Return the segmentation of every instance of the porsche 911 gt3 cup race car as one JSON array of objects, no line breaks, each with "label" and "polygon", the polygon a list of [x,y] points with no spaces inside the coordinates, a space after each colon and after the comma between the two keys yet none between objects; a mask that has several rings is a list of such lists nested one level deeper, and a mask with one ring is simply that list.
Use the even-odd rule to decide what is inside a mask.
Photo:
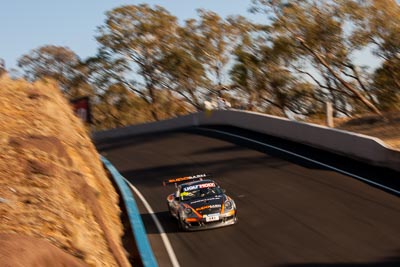
[{"label": "porsche 911 gt3 cup race car", "polygon": [[220,187],[214,180],[206,179],[210,175],[202,174],[198,175],[176,178],[164,181],[164,185],[171,184],[175,184],[176,188],[176,192],[167,196],[167,203],[170,214],[178,220],[178,226],[180,230],[189,231],[207,229],[221,227],[231,225],[237,223],[237,212],[234,200],[225,194],[225,190]]}]

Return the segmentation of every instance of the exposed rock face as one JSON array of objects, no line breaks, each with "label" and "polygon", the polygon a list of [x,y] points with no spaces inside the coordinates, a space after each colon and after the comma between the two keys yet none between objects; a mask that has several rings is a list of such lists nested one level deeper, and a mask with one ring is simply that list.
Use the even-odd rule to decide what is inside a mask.
[{"label": "exposed rock face", "polygon": [[[34,237],[54,246],[51,251],[60,250],[53,255],[69,254],[80,264],[86,264],[90,266],[129,266],[125,251],[121,245],[122,225],[119,217],[118,196],[103,168],[100,160],[83,124],[74,114],[54,83],[47,81],[32,84],[25,81],[12,81],[4,74],[0,79],[0,234],[7,234],[7,242],[0,246],[0,257],[5,255],[8,246],[14,247],[15,242],[27,245]],[[0,266],[6,266],[2,261]]]},{"label": "exposed rock face", "polygon": [[41,239],[19,234],[0,234],[0,266],[7,267],[23,267],[30,266],[53,267],[61,267],[65,266],[72,267],[82,267],[89,266],[82,261],[51,244],[51,243]]}]

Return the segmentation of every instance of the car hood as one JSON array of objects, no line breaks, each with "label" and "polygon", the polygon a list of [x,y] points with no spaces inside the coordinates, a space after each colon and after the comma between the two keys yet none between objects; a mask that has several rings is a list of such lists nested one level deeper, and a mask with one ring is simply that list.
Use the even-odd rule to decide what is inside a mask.
[{"label": "car hood", "polygon": [[220,212],[223,204],[227,196],[223,195],[217,195],[215,196],[201,199],[197,199],[192,201],[184,202],[189,205],[195,210],[201,214],[221,213]]}]

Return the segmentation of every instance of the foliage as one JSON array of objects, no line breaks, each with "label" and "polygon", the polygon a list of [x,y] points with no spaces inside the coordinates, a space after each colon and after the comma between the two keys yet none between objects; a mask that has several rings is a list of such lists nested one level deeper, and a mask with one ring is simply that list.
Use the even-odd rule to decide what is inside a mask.
[{"label": "foliage", "polygon": [[[128,88],[137,94],[149,105],[152,115],[155,120],[159,120],[159,104],[156,91],[162,87],[162,74],[160,70],[160,62],[165,54],[171,50],[176,43],[177,19],[166,10],[158,6],[152,8],[145,4],[135,6],[124,6],[107,12],[106,24],[99,28],[99,34],[97,38],[101,46],[99,51],[103,51],[113,60],[125,62],[125,72],[121,73],[117,78],[123,82]],[[141,87],[135,87],[136,82],[130,81],[130,77],[135,74],[139,75],[142,81]]]},{"label": "foliage", "polygon": [[[383,60],[381,67],[377,68],[372,77],[372,89],[379,103],[380,108],[385,111],[400,110],[400,81],[398,76],[400,69],[400,41],[398,37],[400,34],[400,8],[396,1],[392,0],[381,0],[353,1],[355,0],[346,2],[345,10],[352,20],[355,26],[355,29],[351,41],[355,46],[359,47],[368,46],[372,47],[374,54]],[[355,6],[357,8],[355,13],[354,11]]]},{"label": "foliage", "polygon": [[46,45],[33,50],[27,54],[22,56],[18,61],[18,65],[24,72],[24,77],[30,81],[47,78],[51,78],[59,82],[61,88],[69,97],[78,97],[86,94],[90,94],[91,90],[85,79],[86,75],[85,73],[86,69],[85,65],[81,62],[79,58],[73,51],[66,47],[50,45]]},{"label": "foliage", "polygon": [[[292,57],[293,68],[302,74],[310,77],[319,86],[321,90],[328,92],[327,97],[337,107],[336,100],[338,97],[350,104],[351,109],[344,110],[344,113],[351,113],[358,109],[361,105],[377,114],[381,113],[374,102],[374,98],[370,95],[351,57],[354,49],[347,40],[349,36],[346,34],[345,27],[349,22],[343,14],[343,6],[347,1],[313,1],[309,0],[299,1],[293,1],[275,0],[263,1],[253,1],[256,11],[263,12],[271,17],[274,40],[284,39],[294,53]],[[310,72],[310,67],[319,73],[320,78]],[[358,102],[352,102],[355,98]]]},{"label": "foliage", "polygon": [[[191,18],[180,24],[177,18],[162,7],[143,4],[122,6],[107,12],[104,24],[99,27],[96,38],[99,44],[97,55],[81,60],[71,49],[51,45],[40,47],[21,57],[19,64],[28,80],[50,77],[58,80],[63,91],[70,96],[90,95],[92,99],[95,127],[99,129],[118,127],[130,124],[163,119],[185,114],[203,109],[203,101],[222,94],[236,107],[299,119],[324,117],[326,101],[333,102],[336,117],[351,116],[368,111],[381,115],[383,111],[399,110],[400,90],[400,81],[397,74],[400,70],[400,9],[395,0],[252,0],[251,11],[267,16],[267,23],[263,25],[253,23],[243,16],[230,16],[224,19],[214,12],[198,9],[198,18]],[[381,60],[381,64],[375,71],[356,64],[356,54],[369,49]]]}]

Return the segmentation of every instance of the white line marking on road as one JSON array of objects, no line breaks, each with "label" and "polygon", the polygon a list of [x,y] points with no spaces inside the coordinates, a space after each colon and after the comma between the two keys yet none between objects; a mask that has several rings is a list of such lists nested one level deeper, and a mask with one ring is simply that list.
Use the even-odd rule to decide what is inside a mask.
[{"label": "white line marking on road", "polygon": [[338,172],[355,178],[360,180],[374,185],[394,193],[398,195],[400,194],[400,191],[391,188],[362,177],[348,172],[337,168],[326,164],[301,155],[287,150],[257,141],[252,139],[222,131],[213,129],[201,128],[202,129],[209,131],[213,131],[222,134],[235,137],[241,139],[248,141],[280,151],[303,159],[314,163],[327,168]]},{"label": "white line marking on road", "polygon": [[152,218],[161,236],[161,237],[170,259],[173,267],[180,267],[179,263],[173,249],[165,231],[150,205],[144,197],[136,187],[132,185],[129,181],[125,179],[125,180],[131,188],[140,199],[144,205],[146,209]]}]

